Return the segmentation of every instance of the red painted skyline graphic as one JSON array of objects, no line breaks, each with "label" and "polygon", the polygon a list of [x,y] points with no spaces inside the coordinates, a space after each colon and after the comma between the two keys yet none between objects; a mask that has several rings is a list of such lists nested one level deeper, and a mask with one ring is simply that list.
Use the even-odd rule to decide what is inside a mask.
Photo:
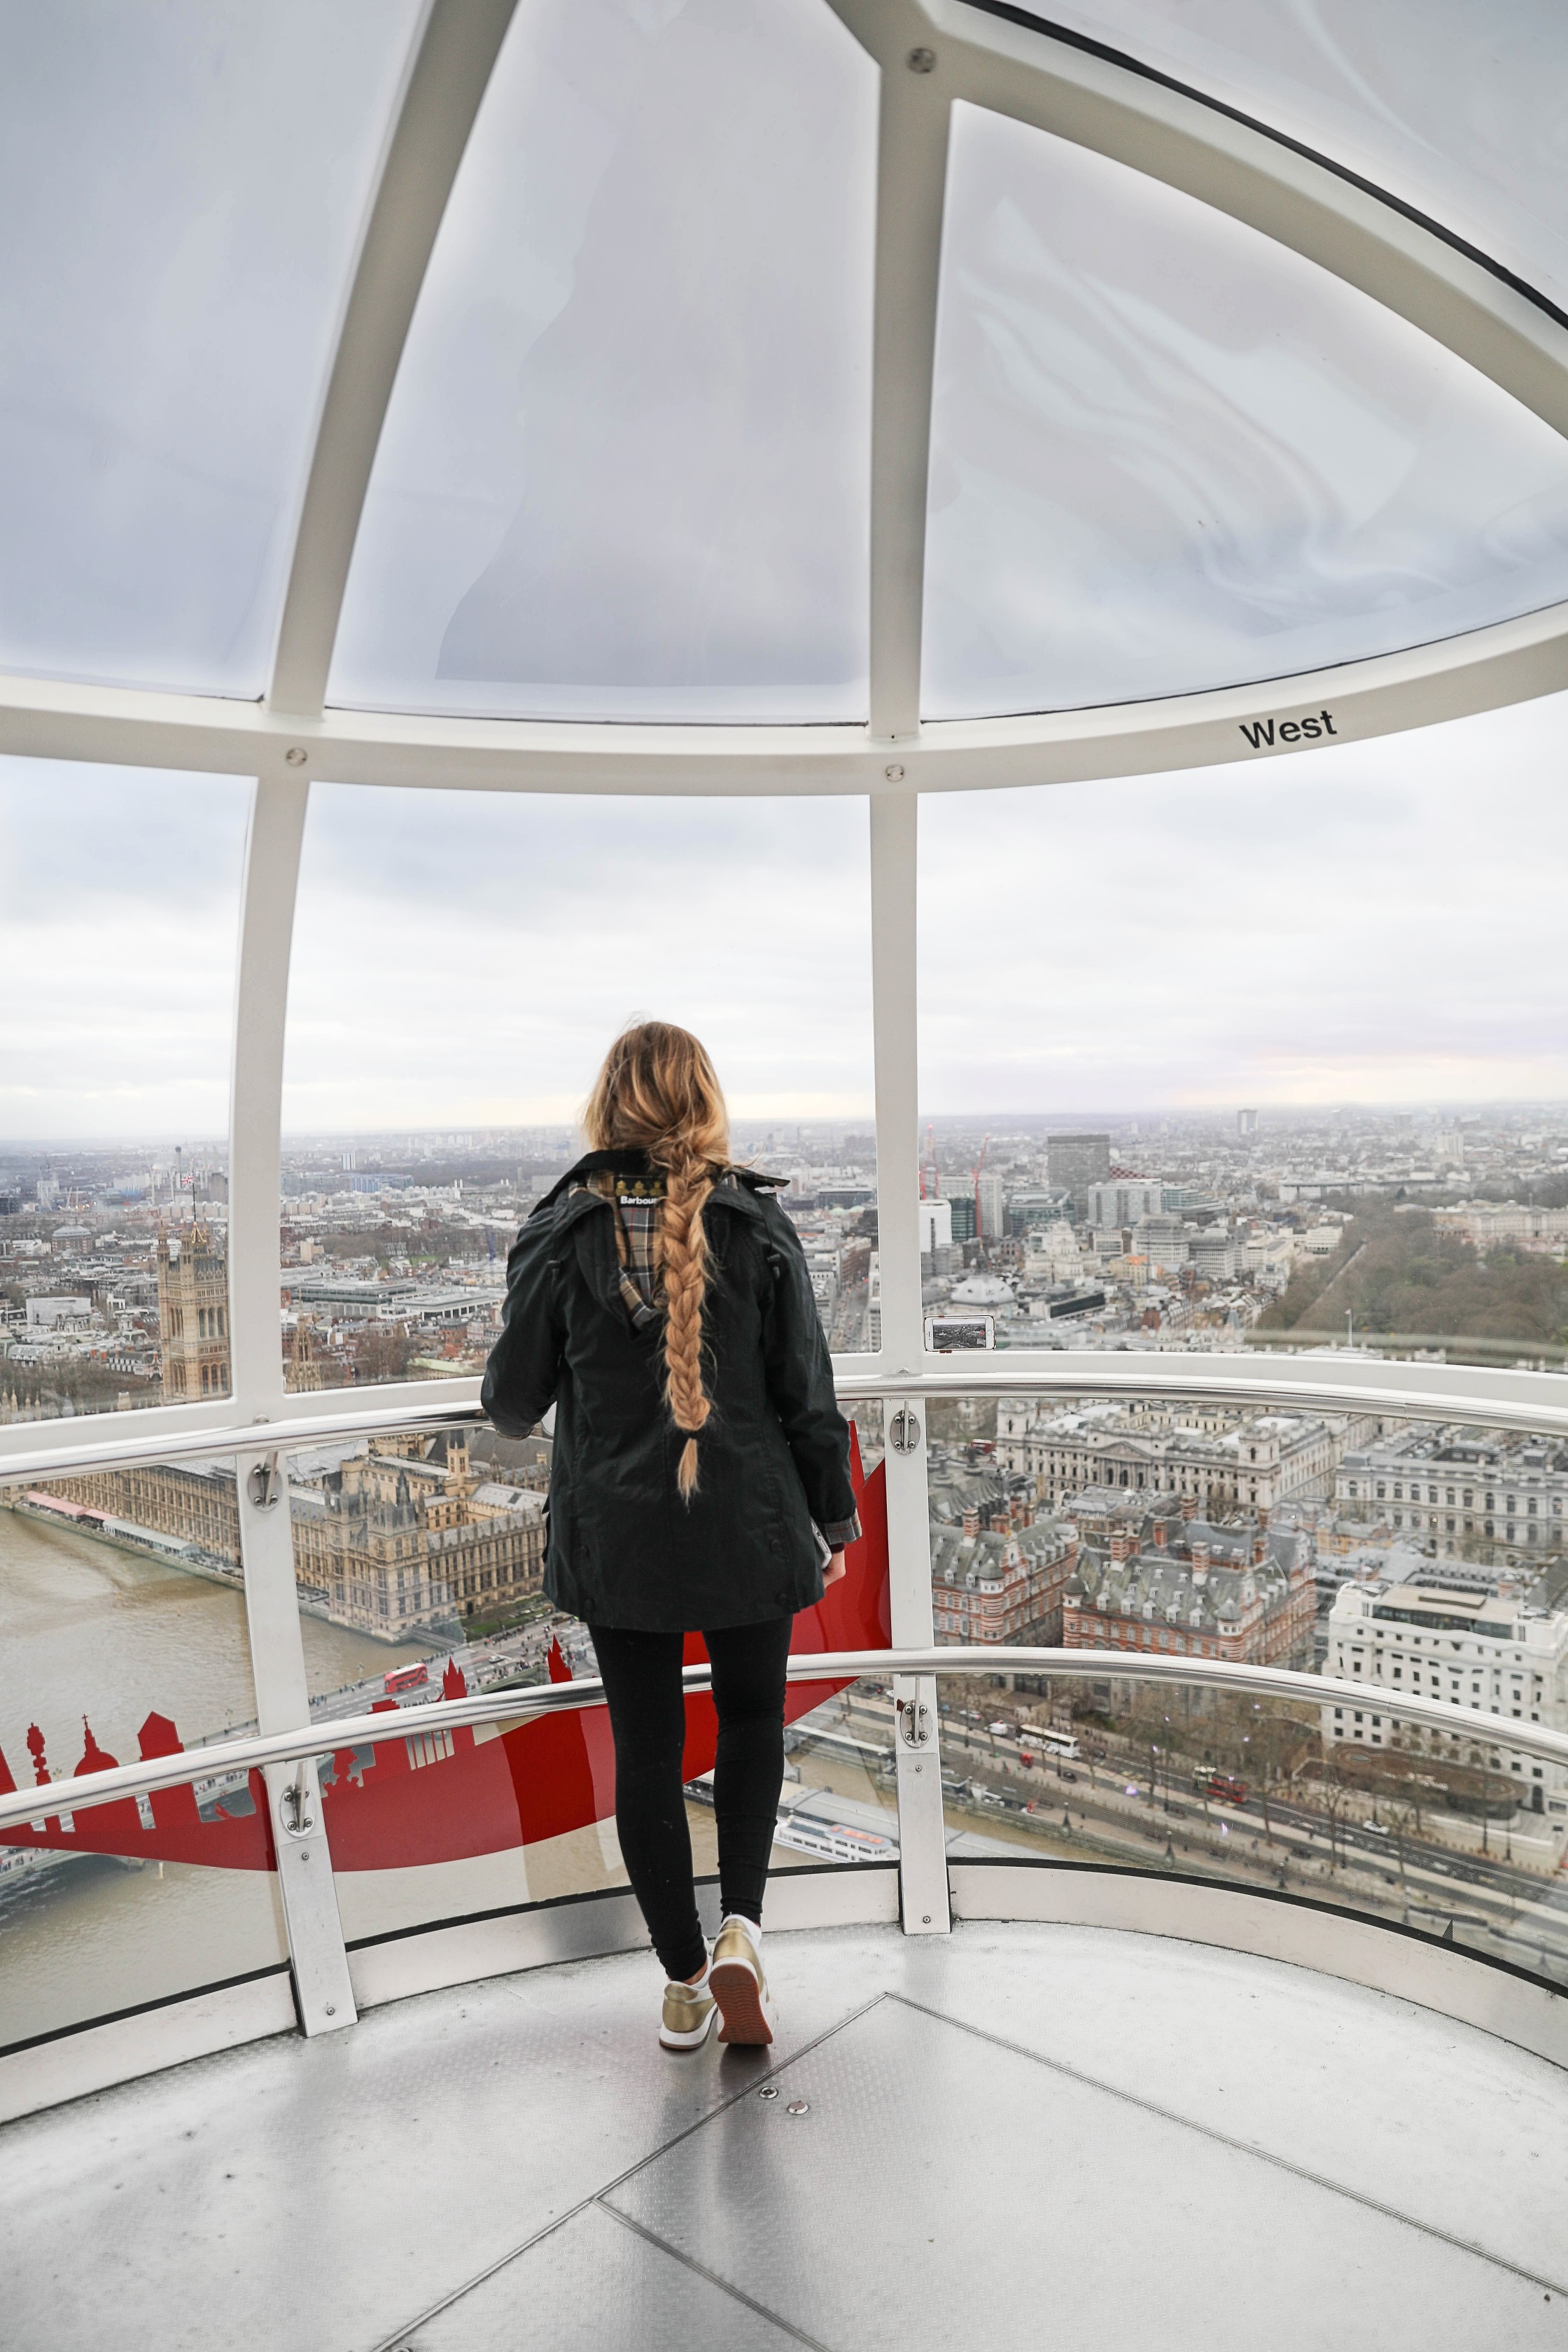
[{"label": "red painted skyline graphic", "polygon": [[[614,1815],[615,1766],[607,1709],[602,1705],[500,1727],[425,1727],[420,1710],[384,1697],[370,1710],[398,1712],[406,1727],[401,1738],[321,1751],[320,1772],[334,1868],[353,1872],[415,1866],[482,1855],[552,1838]],[[263,1777],[254,1770],[246,1783],[201,1806],[190,1783],[65,1814],[49,1812],[42,1796],[37,1822],[0,1832],[0,1845],[257,1870],[276,1868]],[[852,1429],[852,1473],[863,1532],[847,1555],[846,1577],[794,1621],[793,1654],[888,1647],[890,1639],[885,1478],[881,1465],[867,1480]],[[686,1698],[685,1777],[690,1780],[713,1767],[718,1724],[710,1695],[694,1692]],[[140,1755],[148,1759],[183,1752],[175,1723],[155,1711],[140,1727]],[[794,1722],[847,1685],[841,1677],[789,1685],[784,1718]],[[35,1724],[26,1735],[35,1786],[43,1792],[66,1774],[49,1769],[45,1733]],[[77,1776],[110,1769],[120,1760],[100,1748],[85,1716]],[[440,1682],[443,1699],[466,1696],[468,1685],[456,1660],[448,1660]],[[547,1657],[551,1682],[573,1679],[557,1642]],[[685,1637],[688,1664],[707,1657],[700,1633]],[[19,1786],[0,1752],[0,1794]]]}]

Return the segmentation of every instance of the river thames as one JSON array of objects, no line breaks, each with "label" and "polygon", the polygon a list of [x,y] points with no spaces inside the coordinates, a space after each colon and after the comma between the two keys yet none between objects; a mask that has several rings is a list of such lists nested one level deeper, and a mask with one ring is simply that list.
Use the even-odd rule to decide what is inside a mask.
[{"label": "river thames", "polygon": [[[151,1711],[171,1717],[187,1744],[253,1720],[255,1710],[241,1591],[6,1509],[0,1511],[0,1748],[19,1788],[34,1779],[26,1732],[38,1726],[51,1777],[69,1775],[82,1754],[85,1716],[100,1748],[124,1762],[137,1758],[139,1727]],[[170,1864],[129,1868],[114,1860],[76,1857],[0,1891],[0,2045],[283,1961],[285,1954],[275,1887],[270,1874]],[[311,1696],[431,1653],[424,1646],[387,1644],[305,1614],[300,1620]]]}]

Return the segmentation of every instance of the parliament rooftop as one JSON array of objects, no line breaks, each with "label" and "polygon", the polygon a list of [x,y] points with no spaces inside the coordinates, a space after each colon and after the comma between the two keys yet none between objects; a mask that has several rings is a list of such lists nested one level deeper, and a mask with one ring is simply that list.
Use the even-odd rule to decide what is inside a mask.
[{"label": "parliament rooftop", "polygon": [[[519,2347],[1541,2347],[1568,2345],[1568,1665],[1561,1171],[1562,689],[1568,687],[1568,16],[1530,0],[1,0],[0,837],[5,844],[0,1262],[0,2289],[9,2351],[458,2352]],[[612,1756],[590,1648],[539,1591],[549,1440],[500,1441],[478,1404],[510,1233],[552,1179],[596,1055],[634,1011],[689,1021],[716,1053],[746,1155],[788,1172],[854,1440],[862,1528],[845,1581],[797,1620],[766,1940],[781,2027],[766,2049],[660,2050],[658,1972],[616,1846]],[[687,1669],[691,1837],[713,1915],[712,1706],[700,1642]]]}]

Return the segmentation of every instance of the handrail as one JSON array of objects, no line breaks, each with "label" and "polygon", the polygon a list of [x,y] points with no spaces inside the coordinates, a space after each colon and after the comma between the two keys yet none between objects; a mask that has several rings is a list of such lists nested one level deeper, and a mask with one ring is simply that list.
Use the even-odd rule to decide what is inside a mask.
[{"label": "handrail", "polygon": [[[790,1682],[849,1681],[868,1675],[902,1677],[1028,1673],[1078,1679],[1112,1679],[1199,1686],[1316,1705],[1343,1703],[1568,1766],[1568,1734],[1364,1683],[1215,1660],[1032,1646],[955,1645],[925,1649],[847,1651],[791,1654],[785,1671]],[[180,1785],[404,1737],[484,1723],[515,1723],[541,1714],[582,1709],[603,1701],[602,1682],[586,1677],[568,1683],[530,1685],[313,1724],[128,1764],[0,1796],[0,1832],[38,1819]],[[702,1664],[682,1671],[687,1692],[710,1688],[712,1669]]]},{"label": "handrail", "polygon": [[[0,1452],[0,1486],[152,1463],[239,1454],[252,1456],[303,1448],[347,1437],[404,1434],[458,1426],[487,1428],[491,1424],[476,1401],[428,1402],[399,1407],[392,1401],[378,1409],[361,1405],[340,1413],[176,1429],[163,1434],[144,1427],[120,1439],[109,1433],[94,1444],[57,1444],[11,1455]],[[363,1398],[363,1389],[344,1392]]]},{"label": "handrail", "polygon": [[[836,1369],[836,1391],[844,1403],[983,1395],[1031,1397],[1152,1395],[1321,1413],[1370,1411],[1417,1421],[1457,1422],[1568,1437],[1568,1375],[1373,1360],[1348,1352],[1297,1357],[1287,1372],[1274,1352],[1016,1349],[928,1356],[915,1368],[877,1365],[861,1356]],[[249,1457],[351,1438],[489,1425],[479,1403],[477,1380],[453,1381],[451,1397],[407,1399],[405,1383],[389,1383],[385,1393],[352,1389],[353,1408],[294,1412],[277,1419],[157,1429],[138,1411],[132,1431],[115,1431],[115,1414],[79,1416],[47,1425],[52,1441],[22,1448],[18,1424],[0,1429],[0,1486],[153,1462],[226,1455]],[[63,1437],[87,1422],[92,1439]]]}]

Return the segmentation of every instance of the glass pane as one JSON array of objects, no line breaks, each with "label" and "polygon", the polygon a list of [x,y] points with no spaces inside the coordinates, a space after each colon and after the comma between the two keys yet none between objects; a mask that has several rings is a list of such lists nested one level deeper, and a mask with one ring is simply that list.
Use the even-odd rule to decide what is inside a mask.
[{"label": "glass pane", "polygon": [[625,0],[542,0],[518,13],[479,116],[437,247],[380,446],[347,593],[331,689],[333,702],[412,709],[584,718],[853,721],[866,717],[871,293],[878,71],[821,0],[699,0],[651,8]]},{"label": "glass pane", "polygon": [[[1568,994],[1540,942],[1551,935],[1568,836],[1559,784],[1568,701],[1563,697],[1364,746],[1324,746],[1310,768],[1283,762],[1010,794],[932,796],[922,804],[922,1090],[943,1193],[963,1197],[955,1223],[982,1210],[982,1238],[956,1241],[930,1265],[927,1314],[990,1318],[997,1345],[1354,1349],[1502,1364],[1560,1364],[1568,1333]],[[983,901],[991,945],[984,967],[974,960],[967,914]],[[1477,824],[1476,778],[1486,777],[1487,820]]]},{"label": "glass pane", "polygon": [[[444,1732],[420,1732],[420,1711],[440,1697],[593,1675],[597,1670],[587,1628],[552,1608],[542,1593],[550,1442],[455,1427],[444,1433],[326,1445],[290,1457],[290,1511],[315,1720],[325,1725],[374,1709],[398,1710],[399,1738],[335,1750],[324,1773],[344,1934],[362,1941],[416,1925],[626,1884],[616,1832],[613,1745],[603,1708]],[[882,1685],[792,1685],[775,1870],[893,1863],[898,1853],[889,1699]],[[847,1577],[795,1622],[796,1653],[887,1644],[887,1521],[880,1471],[857,1468],[864,1538],[850,1552]],[[698,1875],[717,1871],[712,1705],[689,1700],[688,1814]]]},{"label": "glass pane", "polygon": [[1115,46],[1312,147],[1460,235],[1561,302],[1568,299],[1564,163],[1557,95],[1568,75],[1568,19],[1541,0],[1381,0],[1375,8],[1339,0],[1259,8],[1250,0],[1053,0],[1047,13],[1055,22]]},{"label": "glass pane", "polygon": [[1366,297],[1255,231],[1123,166],[1014,121],[960,105],[954,115],[939,320],[928,551],[924,704],[932,719],[1119,702],[1288,675],[1429,641],[1546,604],[1568,594],[1568,452],[1556,434],[1471,369]]},{"label": "glass pane", "polygon": [[415,0],[279,0],[260,10],[236,0],[181,0],[132,9],[96,0],[5,0],[0,16],[0,305],[7,323],[0,374],[0,500],[8,520],[0,558],[0,667],[63,677],[255,697],[263,691],[288,570],[290,533],[345,286],[410,33],[421,12]]},{"label": "glass pane", "polygon": [[[0,1486],[0,1787],[9,1790],[209,1743],[257,1729],[238,1553],[235,1475],[231,1462],[217,1457],[58,1479],[37,1487]],[[0,1834],[0,2043],[8,2044],[284,1963],[286,1955],[259,1775],[237,1775],[61,1816],[42,1797],[35,1823]]]},{"label": "glass pane", "polygon": [[[941,1729],[951,1852],[1164,1871],[1331,1904],[1456,1941],[1568,1981],[1568,1939],[1550,1893],[1568,1841],[1568,1771],[1489,1742],[1490,1718],[1568,1729],[1560,1664],[1568,1638],[1568,1557],[1563,1535],[1568,1452],[1526,1436],[1358,1414],[1297,1414],[1055,1396],[952,1401],[931,1407],[933,1601],[939,1643],[1026,1644],[1085,1652],[1083,1670],[941,1678]],[[1121,1670],[1134,1654],[1200,1657],[1325,1674],[1368,1688],[1321,1706],[1137,1680]],[[1422,1731],[1388,1710],[1408,1697],[1437,1698],[1475,1711],[1475,1732]]]},{"label": "glass pane", "polygon": [[736,1153],[791,1180],[784,1197],[805,1240],[822,1314],[837,1346],[855,1346],[866,1326],[876,1235],[867,819],[864,803],[611,800],[316,786],[312,793],[295,936],[284,1109],[284,1343],[295,1387],[479,1371],[494,1338],[510,1242],[527,1210],[564,1175],[581,1147],[574,1121],[608,1044],[628,1017],[654,1013],[689,1024],[706,1040],[729,1095]]},{"label": "glass pane", "polygon": [[0,758],[0,1422],[225,1394],[229,1387],[226,1251],[232,1003],[249,784],[230,779]]}]

